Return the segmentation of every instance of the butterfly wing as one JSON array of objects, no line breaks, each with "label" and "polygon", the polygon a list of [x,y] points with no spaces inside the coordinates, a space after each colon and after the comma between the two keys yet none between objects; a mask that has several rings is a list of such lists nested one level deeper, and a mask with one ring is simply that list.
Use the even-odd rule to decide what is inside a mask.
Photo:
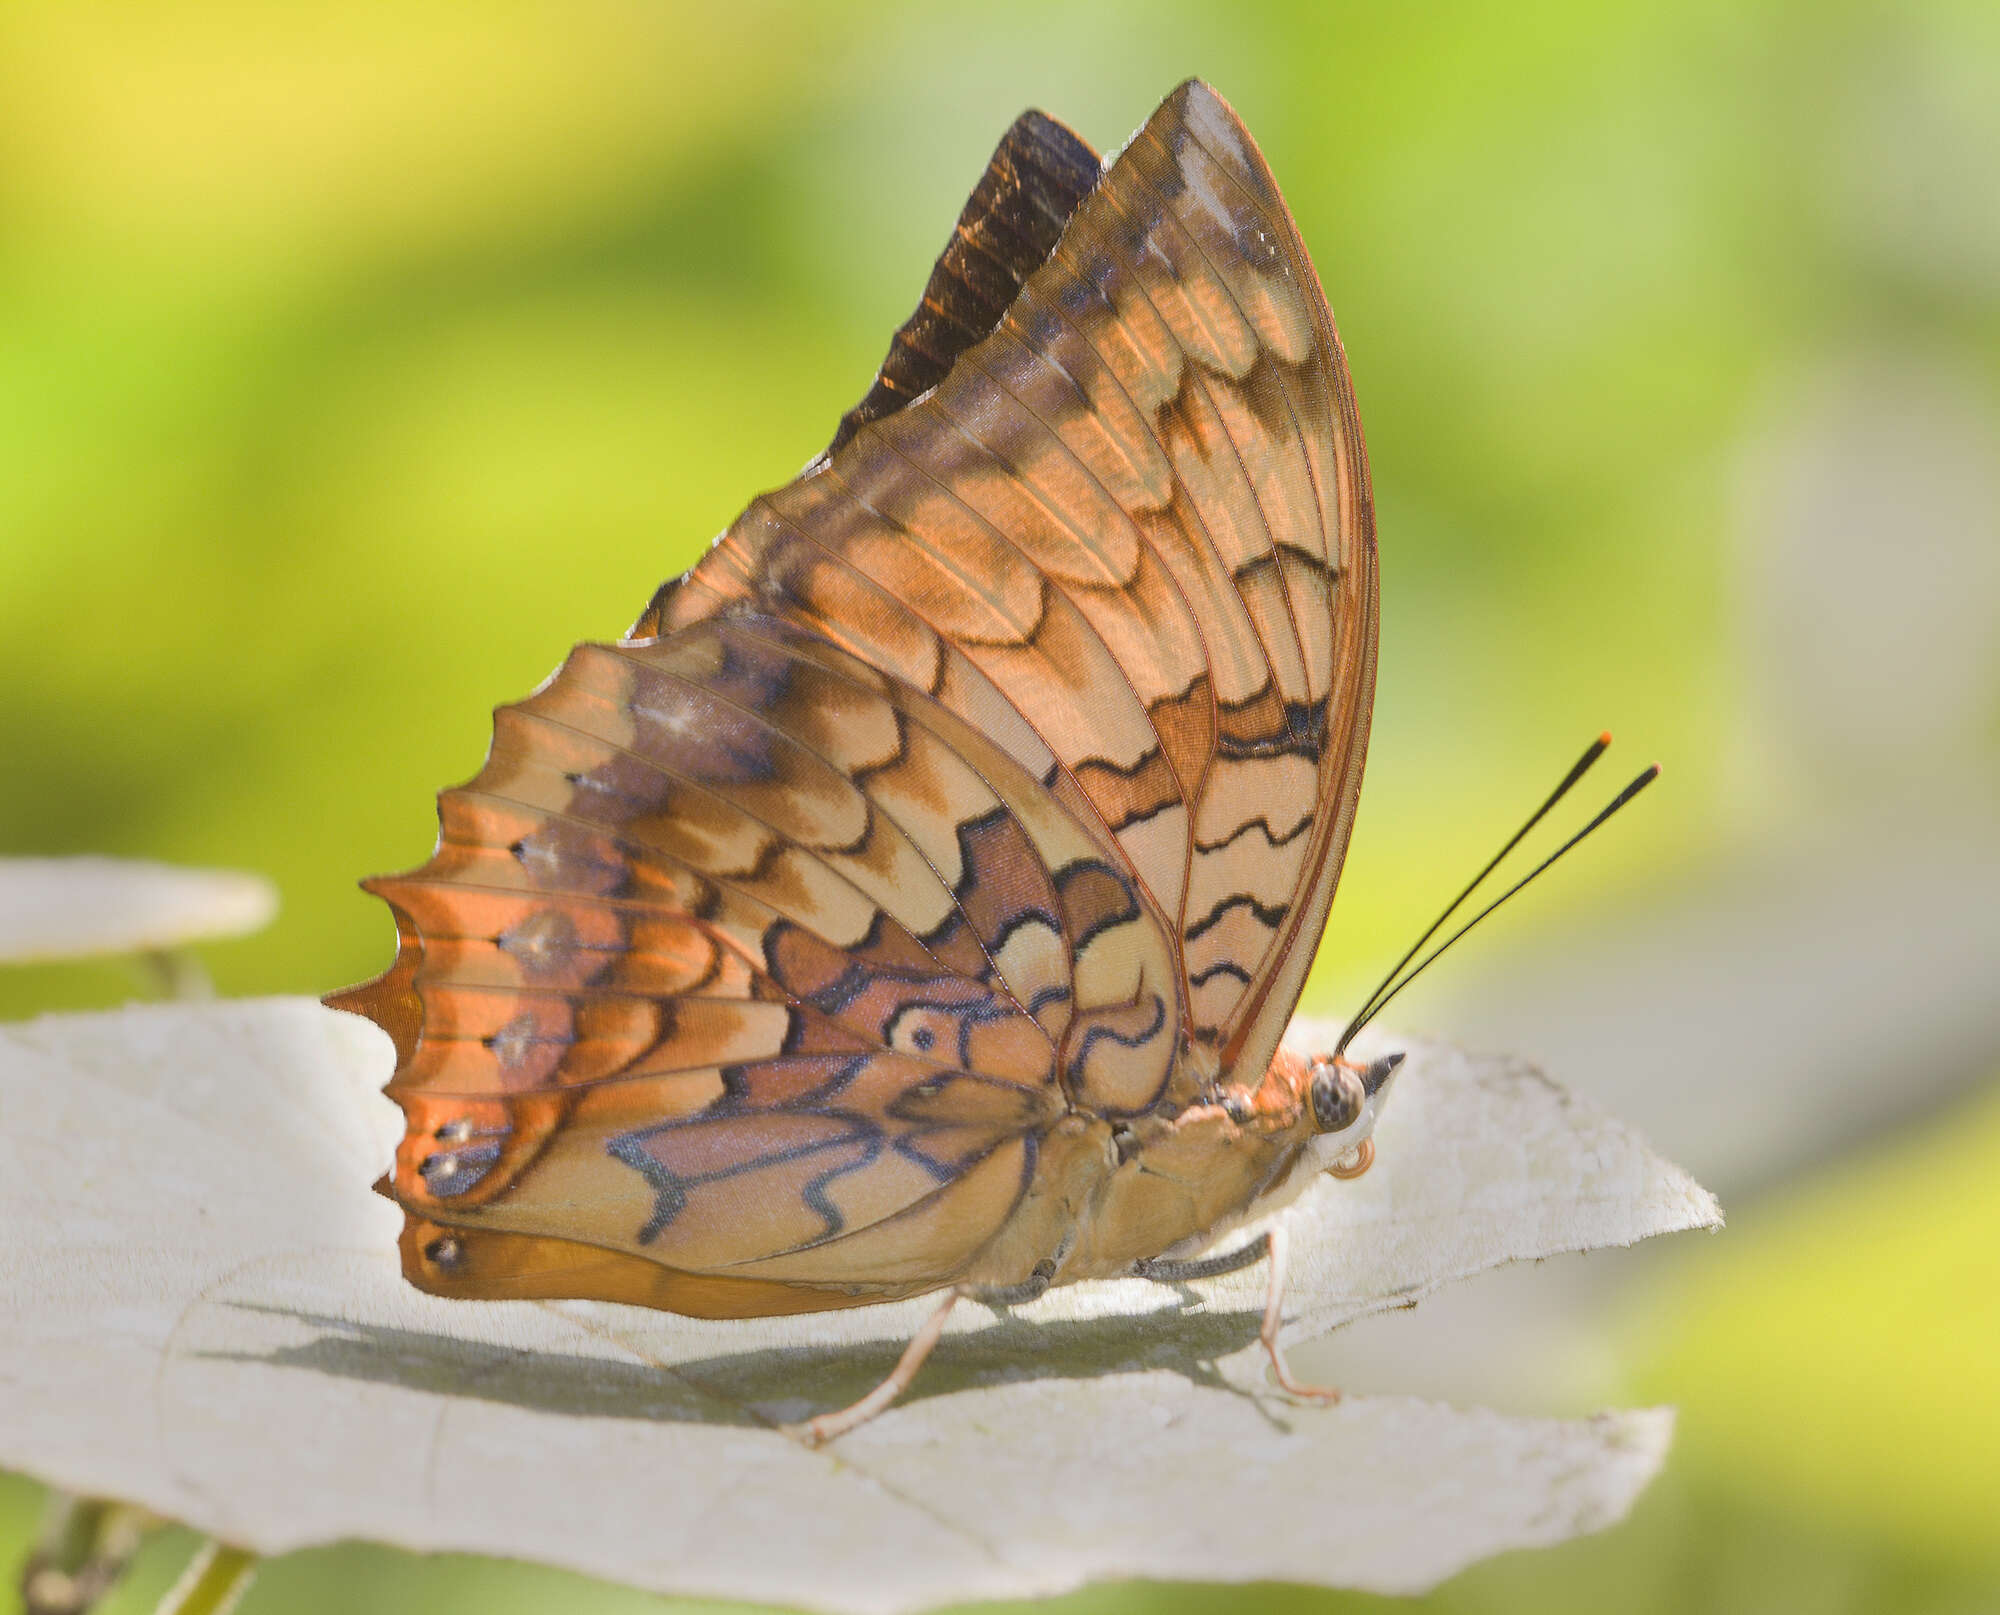
[{"label": "butterfly wing", "polygon": [[[753,504],[689,576],[665,587],[634,632],[662,634],[754,601],[924,690],[986,733],[1115,843],[1176,952],[1177,1017],[1226,1073],[1262,1075],[1298,997],[1330,905],[1358,799],[1373,693],[1378,611],[1372,503],[1359,420],[1341,346],[1315,273],[1263,158],[1231,108],[1194,81],[1167,99],[1088,194],[990,335],[965,351],[930,394],[861,430],[832,462]],[[1136,1075],[1106,1108],[1143,1108]]]},{"label": "butterfly wing", "polygon": [[500,714],[487,767],[442,802],[439,853],[412,875],[370,883],[396,910],[403,947],[384,978],[331,1001],[375,1016],[397,1040],[396,1097],[410,1123],[389,1188],[410,1216],[405,1270],[446,1294],[600,1296],[723,1316],[849,1304],[962,1278],[1033,1192],[1052,1126],[1075,1107],[1114,1117],[1187,1104],[1220,1069],[1261,1074],[1304,979],[1352,821],[1372,693],[1376,577],[1365,465],[1344,364],[1318,285],[1260,155],[1226,105],[1194,83],[1175,93],[1071,213],[1058,238],[985,333],[955,349],[942,380],[913,401],[878,383],[826,458],[746,511],[690,575],[664,588],[624,643],[581,647],[541,692]]}]

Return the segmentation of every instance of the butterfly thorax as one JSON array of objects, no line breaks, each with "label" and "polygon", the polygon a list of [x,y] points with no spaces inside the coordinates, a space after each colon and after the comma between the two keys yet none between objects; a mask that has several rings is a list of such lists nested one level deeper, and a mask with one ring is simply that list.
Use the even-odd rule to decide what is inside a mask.
[{"label": "butterfly thorax", "polygon": [[1258,1084],[1211,1084],[1202,1100],[1175,1113],[1085,1126],[1078,1133],[1101,1134],[1110,1159],[1084,1189],[1068,1241],[1058,1257],[1057,1283],[1126,1273],[1134,1262],[1204,1247],[1237,1225],[1291,1177],[1312,1135],[1307,1061],[1281,1049]]}]

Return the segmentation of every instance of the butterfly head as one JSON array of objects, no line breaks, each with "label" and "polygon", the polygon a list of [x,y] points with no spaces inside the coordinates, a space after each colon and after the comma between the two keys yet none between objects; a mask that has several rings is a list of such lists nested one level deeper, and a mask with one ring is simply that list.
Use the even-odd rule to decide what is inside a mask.
[{"label": "butterfly head", "polygon": [[1311,1149],[1316,1164],[1339,1177],[1355,1177],[1366,1171],[1373,1159],[1372,1135],[1396,1071],[1405,1057],[1397,1051],[1365,1066],[1338,1056],[1317,1056],[1309,1062],[1309,1101],[1314,1133]]}]

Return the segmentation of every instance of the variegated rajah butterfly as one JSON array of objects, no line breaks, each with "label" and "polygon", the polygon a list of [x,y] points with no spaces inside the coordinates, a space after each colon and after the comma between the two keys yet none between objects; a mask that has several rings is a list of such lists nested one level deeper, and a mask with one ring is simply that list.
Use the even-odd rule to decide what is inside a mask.
[{"label": "variegated rajah butterfly", "polygon": [[393,1038],[406,1133],[387,1187],[404,1210],[403,1271],[421,1289],[453,1298],[599,1298],[717,1319],[816,1311],[943,1291],[939,1308],[877,1392],[802,1429],[822,1440],[885,1407],[915,1373],[959,1296],[1019,1302],[1053,1285],[1134,1272],[1174,1282],[1270,1260],[1265,1340],[1281,1385],[1304,1395],[1277,1348],[1284,1251],[1274,1239],[1205,1257],[1217,1234],[1325,1171],[1364,1171],[1394,1064],[1280,1050],[1330,907],[1358,802],[1377,665],[1377,560],[1368,466],[1343,351],[1313,268],[1261,153],[1230,107],[1198,81],[1172,94],[1108,166],[1068,129],[1031,111],[1005,135],[870,391],[796,481],[757,500],[616,644],[585,644],[528,700],[500,710],[486,766],[440,799],[441,841],[426,866],[365,884],[395,910],[401,950],[384,976],[328,1000],[374,1018]]}]

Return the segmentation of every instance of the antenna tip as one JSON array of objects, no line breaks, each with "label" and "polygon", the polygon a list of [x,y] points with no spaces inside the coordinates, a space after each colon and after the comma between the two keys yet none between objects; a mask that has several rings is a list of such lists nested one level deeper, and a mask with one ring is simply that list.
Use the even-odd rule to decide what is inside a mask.
[{"label": "antenna tip", "polygon": [[1648,778],[1657,778],[1662,774],[1663,770],[1662,764],[1655,760],[1649,767],[1647,771]]},{"label": "antenna tip", "polygon": [[1608,729],[1601,732],[1597,740],[1597,745],[1601,748],[1608,748],[1612,741],[1612,734]]}]

